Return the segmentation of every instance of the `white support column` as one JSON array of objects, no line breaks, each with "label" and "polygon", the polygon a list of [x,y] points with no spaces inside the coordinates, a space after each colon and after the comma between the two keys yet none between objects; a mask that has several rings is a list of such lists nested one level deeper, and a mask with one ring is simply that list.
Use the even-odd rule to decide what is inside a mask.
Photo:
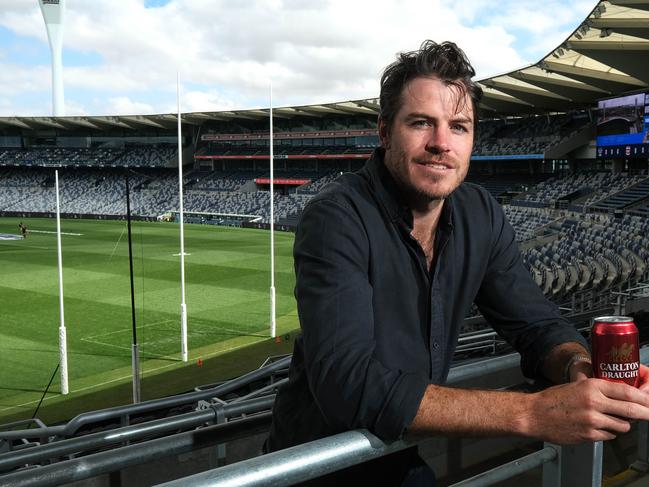
[{"label": "white support column", "polygon": [[52,90],[53,116],[65,116],[64,99],[63,70],[62,55],[62,40],[64,25],[65,0],[43,2],[43,0],[38,0],[46,26],[51,54]]}]

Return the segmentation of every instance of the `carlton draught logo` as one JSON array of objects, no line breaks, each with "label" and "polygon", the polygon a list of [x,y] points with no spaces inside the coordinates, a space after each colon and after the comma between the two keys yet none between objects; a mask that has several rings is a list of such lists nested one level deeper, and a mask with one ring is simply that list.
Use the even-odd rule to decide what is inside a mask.
[{"label": "carlton draught logo", "polygon": [[612,347],[608,353],[608,357],[610,362],[622,362],[631,360],[632,356],[635,347],[633,344],[625,343],[617,347]]},{"label": "carlton draught logo", "polygon": [[603,362],[599,364],[601,377],[607,379],[632,379],[638,377],[639,363],[631,361],[635,347],[633,344],[626,343],[616,347],[612,347],[606,355],[608,362]]}]

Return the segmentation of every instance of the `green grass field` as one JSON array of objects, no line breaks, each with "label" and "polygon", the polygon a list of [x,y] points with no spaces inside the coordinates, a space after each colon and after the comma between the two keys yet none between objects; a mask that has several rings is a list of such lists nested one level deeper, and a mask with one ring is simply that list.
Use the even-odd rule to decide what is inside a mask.
[{"label": "green grass field", "polygon": [[[190,361],[184,364],[180,359],[180,280],[179,229],[178,224],[132,222],[137,336],[142,364],[142,398],[147,399],[190,389],[197,385],[223,379],[257,367],[261,356],[288,351],[288,347],[269,339],[269,290],[270,280],[269,235],[268,231],[196,225],[185,225],[185,274]],[[60,382],[57,374],[38,415],[51,421],[66,419],[80,411],[106,407],[130,401],[132,322],[126,221],[62,220],[64,306],[67,334],[70,395],[60,395]],[[0,307],[0,423],[31,417],[58,363],[59,293],[55,219],[25,219],[29,232],[25,240],[0,240]],[[298,328],[293,293],[294,280],[291,251],[294,235],[276,232],[276,311],[279,334],[285,335]],[[0,234],[18,234],[18,218],[0,218]],[[197,367],[197,358],[203,359],[203,366]]]}]

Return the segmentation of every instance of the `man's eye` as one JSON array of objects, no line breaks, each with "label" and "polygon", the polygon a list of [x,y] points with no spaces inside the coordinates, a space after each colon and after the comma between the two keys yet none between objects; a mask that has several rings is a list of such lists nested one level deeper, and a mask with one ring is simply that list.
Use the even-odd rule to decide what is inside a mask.
[{"label": "man's eye", "polygon": [[413,122],[414,127],[415,126],[422,127],[426,127],[430,125],[430,124],[428,121],[424,120],[417,120]]},{"label": "man's eye", "polygon": [[468,132],[468,130],[466,126],[462,125],[456,125],[452,126],[452,129],[459,132]]}]

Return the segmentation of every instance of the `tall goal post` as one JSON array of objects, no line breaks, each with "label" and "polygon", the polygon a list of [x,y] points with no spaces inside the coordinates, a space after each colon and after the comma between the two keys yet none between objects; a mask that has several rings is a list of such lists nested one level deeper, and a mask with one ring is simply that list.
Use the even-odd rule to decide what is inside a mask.
[{"label": "tall goal post", "polygon": [[270,158],[270,338],[276,338],[276,303],[275,280],[274,237],[274,155],[273,132],[273,94],[272,81],[271,79],[269,90],[269,136]]},{"label": "tall goal post", "polygon": [[67,340],[64,316],[63,284],[62,263],[61,229],[60,218],[59,178],[58,175],[58,170],[55,170],[56,211],[57,233],[58,280],[59,282],[59,309],[60,313],[59,336],[59,363],[61,386],[61,393],[66,396],[69,392],[67,352]]},{"label": "tall goal post", "polygon": [[66,0],[39,0],[40,8],[45,22],[51,54],[52,90],[53,116],[65,116],[64,99],[64,92],[62,70],[62,43],[64,24],[64,16]]},{"label": "tall goal post", "polygon": [[178,149],[179,192],[179,212],[180,244],[181,289],[181,302],[180,306],[181,318],[181,357],[183,362],[188,362],[188,357],[187,319],[187,311],[185,299],[185,261],[184,238],[184,219],[183,196],[183,171],[182,148],[181,112],[180,103],[180,73],[178,70],[177,75],[177,127]]}]

